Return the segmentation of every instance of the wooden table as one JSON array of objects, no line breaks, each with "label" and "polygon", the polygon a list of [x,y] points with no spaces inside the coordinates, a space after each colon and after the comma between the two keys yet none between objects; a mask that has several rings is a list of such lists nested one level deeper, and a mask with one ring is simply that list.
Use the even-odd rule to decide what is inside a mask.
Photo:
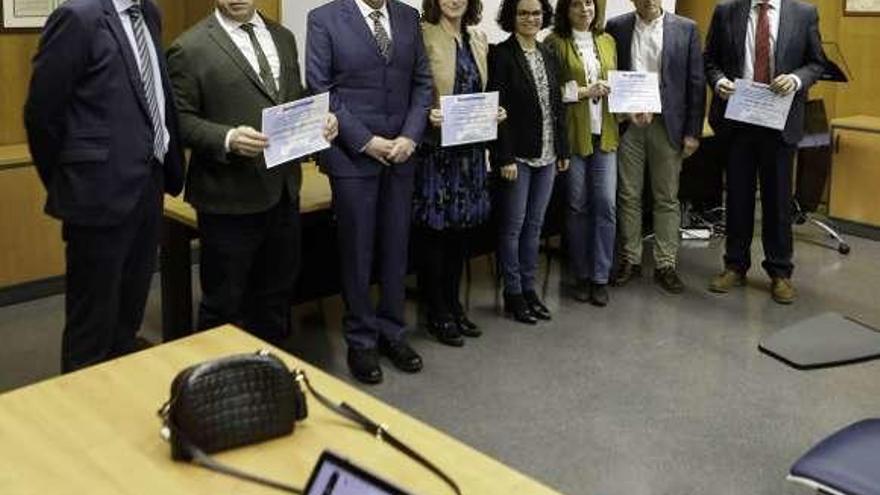
[{"label": "wooden table", "polygon": [[[158,435],[160,424],[155,412],[168,397],[169,384],[177,371],[197,362],[221,356],[269,348],[290,365],[305,369],[316,388],[337,401],[344,400],[376,419],[447,472],[459,483],[465,495],[549,495],[558,493],[429,426],[418,421],[343,382],[232,327],[224,326],[94,367],[0,395],[0,493],[7,495],[32,494],[149,495],[198,494],[272,494],[276,491],[171,460],[169,447]],[[415,493],[445,495],[453,492],[440,480],[413,461],[323,407],[309,395],[310,417],[296,426],[293,435],[219,454],[217,459],[302,488],[322,449],[329,449]]]},{"label": "wooden table", "polygon": [[880,186],[880,166],[877,161],[877,157],[880,152],[880,117],[860,115],[833,119],[831,125],[833,149],[829,201],[829,212],[831,217],[862,225],[880,228],[880,196],[877,191]]},{"label": "wooden table", "polygon": [[[167,341],[189,334],[193,330],[192,313],[193,303],[191,273],[191,240],[198,238],[197,217],[196,211],[180,197],[165,195],[164,214],[160,252],[161,287],[163,339]],[[331,192],[328,178],[319,172],[314,164],[303,165],[302,187],[300,193],[302,268],[296,292],[296,301],[302,301],[335,293],[337,274],[335,235],[331,221]]]}]

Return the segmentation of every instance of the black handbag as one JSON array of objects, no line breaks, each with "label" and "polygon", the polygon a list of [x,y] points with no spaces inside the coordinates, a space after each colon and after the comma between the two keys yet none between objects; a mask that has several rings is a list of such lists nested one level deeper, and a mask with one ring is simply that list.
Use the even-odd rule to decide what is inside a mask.
[{"label": "black handbag", "polygon": [[445,481],[458,495],[462,493],[456,482],[432,463],[389,433],[387,427],[373,421],[346,403],[336,404],[315,390],[302,370],[289,370],[283,361],[266,350],[251,354],[234,355],[193,365],[178,373],[171,385],[170,398],[157,412],[163,423],[162,436],[170,442],[172,459],[179,461],[188,461],[211,470],[292,493],[303,493],[298,488],[261,477],[217,462],[208,454],[292,434],[297,422],[307,419],[308,411],[303,385],[324,406],[358,424],[371,434],[412,458]]}]

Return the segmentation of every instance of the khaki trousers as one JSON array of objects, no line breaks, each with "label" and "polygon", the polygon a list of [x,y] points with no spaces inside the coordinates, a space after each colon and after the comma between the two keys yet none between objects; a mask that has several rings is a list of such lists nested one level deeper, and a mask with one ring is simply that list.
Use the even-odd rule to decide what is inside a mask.
[{"label": "khaki trousers", "polygon": [[651,124],[643,129],[631,124],[622,137],[618,153],[618,215],[619,233],[621,237],[621,260],[640,265],[642,258],[642,205],[645,171],[647,166],[653,198],[653,219],[655,236],[654,251],[654,260],[657,268],[675,267],[679,245],[681,216],[678,195],[682,156],[681,151],[671,145],[661,116],[656,114]]}]

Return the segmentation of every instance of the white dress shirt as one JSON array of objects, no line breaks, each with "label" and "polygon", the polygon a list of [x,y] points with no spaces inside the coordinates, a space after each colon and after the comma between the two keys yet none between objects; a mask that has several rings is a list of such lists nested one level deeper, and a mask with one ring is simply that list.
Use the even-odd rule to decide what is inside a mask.
[{"label": "white dress shirt", "polygon": [[[257,56],[248,34],[240,27],[246,22],[238,22],[224,16],[216,9],[215,14],[219,23],[227,33],[257,75],[261,74]],[[276,88],[280,88],[280,59],[273,39],[262,18],[255,12],[252,18],[247,23],[254,25],[254,32],[258,42],[268,61],[275,83]]]},{"label": "white dress shirt", "polygon": [[[244,23],[227,18],[215,9],[215,15],[220,25],[229,36],[256,74],[260,74],[259,62],[249,35],[241,27]],[[280,89],[280,60],[275,43],[262,18],[255,12],[252,18],[247,23],[254,25],[254,32],[258,42],[268,61],[275,83],[275,87]],[[225,137],[224,146],[227,153],[231,151],[230,144],[231,133],[235,130],[230,128]]]},{"label": "white dress shirt", "polygon": [[652,72],[660,74],[662,65],[663,33],[663,25],[666,12],[662,12],[660,16],[649,22],[644,22],[637,13],[631,48],[632,58],[632,69],[636,71]]},{"label": "white dress shirt", "polygon": [[[157,104],[162,122],[164,147],[167,152],[170,140],[170,134],[167,128],[165,114],[166,108],[165,95],[158,60],[158,56],[153,42],[148,42],[147,47],[152,68],[156,99]],[[127,11],[135,2],[132,0],[112,0],[131,47],[134,59],[137,63],[139,70],[139,74],[141,71],[141,61],[139,55],[136,41],[130,17]],[[144,18],[145,34],[152,39],[152,35]]]},{"label": "white dress shirt", "polygon": [[388,36],[389,40],[392,40],[392,33],[387,5],[387,1],[385,1],[380,9],[375,9],[363,0],[356,0],[355,3],[358,7],[370,31],[375,35],[374,26],[374,22],[370,15],[373,12],[377,10],[381,12],[380,21]]},{"label": "white dress shirt", "polygon": [[[591,31],[580,31],[572,29],[572,32],[574,41],[584,66],[585,78],[588,86],[598,81],[601,75],[601,65],[597,55],[595,44]],[[601,135],[603,118],[602,111],[602,99],[597,99],[589,98],[588,103],[591,133],[595,135]]]},{"label": "white dress shirt", "polygon": [[[754,80],[754,71],[756,36],[761,0],[752,0],[750,12],[748,19],[743,66],[743,78],[749,80]],[[775,72],[775,48],[778,35],[780,4],[781,0],[768,0],[769,7],[767,11],[769,22],[770,33],[769,62],[769,71],[772,81],[772,76]]]}]

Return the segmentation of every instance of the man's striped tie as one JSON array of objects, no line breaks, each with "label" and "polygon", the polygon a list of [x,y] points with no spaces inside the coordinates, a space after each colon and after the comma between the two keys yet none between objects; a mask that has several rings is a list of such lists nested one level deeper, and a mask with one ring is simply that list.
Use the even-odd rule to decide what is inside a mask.
[{"label": "man's striped tie", "polygon": [[148,35],[143,18],[140,2],[135,2],[128,10],[128,14],[131,20],[134,35],[137,46],[137,50],[140,63],[140,74],[154,133],[153,146],[154,144],[153,155],[162,163],[166,152],[165,145],[165,130],[158,104],[158,99],[156,93],[155,77],[151,58],[147,43],[152,42]]}]

